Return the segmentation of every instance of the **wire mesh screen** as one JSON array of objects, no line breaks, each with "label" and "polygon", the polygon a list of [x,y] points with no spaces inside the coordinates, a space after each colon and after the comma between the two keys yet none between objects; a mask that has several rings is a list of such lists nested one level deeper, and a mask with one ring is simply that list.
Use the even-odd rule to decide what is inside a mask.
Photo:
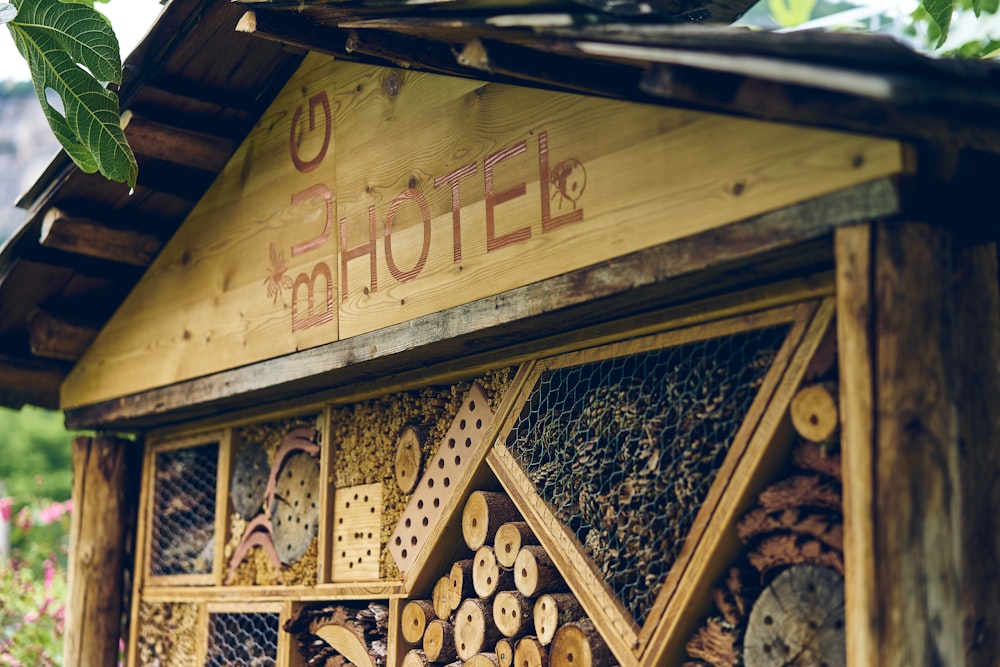
[{"label": "wire mesh screen", "polygon": [[506,443],[541,497],[549,503],[560,520],[572,530],[617,597],[640,627],[644,622],[746,414],[790,327],[784,325],[548,371],[535,387]]},{"label": "wire mesh screen", "polygon": [[209,574],[212,568],[213,542],[217,472],[218,444],[213,443],[189,448],[161,452],[156,455],[154,504],[151,553],[151,574],[156,575]]},{"label": "wire mesh screen", "polygon": [[279,613],[212,613],[209,618],[209,642],[206,667],[274,667],[276,663],[279,620]]}]

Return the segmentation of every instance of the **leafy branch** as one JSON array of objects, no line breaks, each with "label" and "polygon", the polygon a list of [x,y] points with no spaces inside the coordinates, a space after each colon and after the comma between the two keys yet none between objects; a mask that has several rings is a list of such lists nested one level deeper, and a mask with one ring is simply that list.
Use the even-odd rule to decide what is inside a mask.
[{"label": "leafy branch", "polygon": [[67,153],[82,170],[88,173],[99,172],[109,179],[135,185],[138,171],[136,160],[121,128],[117,95],[106,87],[108,83],[121,84],[122,72],[118,41],[108,21],[91,6],[57,0],[15,0],[12,4],[0,1],[0,23],[5,23],[13,36],[16,47],[28,63],[35,91],[51,129]]}]

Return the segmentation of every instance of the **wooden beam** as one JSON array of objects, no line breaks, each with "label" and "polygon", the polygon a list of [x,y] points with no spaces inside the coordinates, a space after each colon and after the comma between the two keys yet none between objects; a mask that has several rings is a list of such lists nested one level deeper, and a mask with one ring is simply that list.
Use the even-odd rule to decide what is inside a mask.
[{"label": "wooden beam", "polygon": [[172,126],[138,116],[131,111],[126,111],[122,116],[121,123],[131,146],[136,154],[183,166],[210,171],[220,171],[229,159],[235,147],[231,139],[216,136]]},{"label": "wooden beam", "polygon": [[58,406],[59,388],[68,369],[62,364],[39,360],[0,355],[0,391],[6,395],[4,402],[12,407],[19,407],[25,403],[55,410]]},{"label": "wooden beam", "polygon": [[32,354],[39,357],[69,361],[77,361],[98,333],[98,327],[92,323],[73,318],[60,317],[38,308],[29,318],[28,329]]},{"label": "wooden beam", "polygon": [[72,497],[73,505],[64,654],[67,666],[111,666],[118,663],[119,639],[121,635],[122,593],[127,527],[133,519],[135,503],[128,493],[130,474],[134,473],[137,449],[129,441],[107,436],[74,438],[72,454],[74,474]]},{"label": "wooden beam", "polygon": [[[870,255],[864,247],[864,232],[852,233],[853,255],[842,232],[838,239],[838,273],[847,293],[838,295],[842,316],[854,321],[838,331],[854,330],[842,343],[841,370],[847,372],[845,394],[846,498],[846,545],[857,561],[855,536],[871,532],[871,569],[848,570],[849,590],[857,593],[863,585],[870,590],[847,604],[862,616],[852,622],[868,632],[867,653],[862,653],[856,637],[852,642],[851,665],[963,665],[961,542],[961,498],[956,400],[951,242],[948,231],[918,223],[879,223],[873,226]],[[866,408],[864,378],[850,375],[852,365],[871,368],[871,408]],[[864,268],[866,254],[871,260],[870,271]],[[859,285],[849,285],[853,273]]]},{"label": "wooden beam", "polygon": [[516,348],[541,338],[572,332],[598,323],[791,275],[828,268],[830,260],[828,237],[836,226],[868,217],[891,217],[899,212],[901,203],[891,181],[877,181],[556,277],[370,333],[270,360],[152,390],[66,410],[68,424],[73,428],[113,427],[124,429],[144,427],[258,402],[281,400],[285,395],[324,390],[411,371],[424,374],[433,363],[458,364],[471,355],[492,355],[497,365]]},{"label": "wooden beam", "polygon": [[43,219],[40,237],[40,242],[42,246],[111,261],[142,267],[148,266],[162,245],[161,240],[152,234],[131,230],[110,227],[98,221],[82,217],[73,216],[58,208],[52,207],[46,213]]},{"label": "wooden beam", "polygon": [[876,592],[872,584],[875,580],[873,476],[874,405],[872,341],[872,278],[871,274],[872,228],[868,223],[840,228],[835,233],[837,320],[843,483],[844,534],[845,582],[845,615],[848,667],[865,667],[872,663],[878,634],[878,610]]},{"label": "wooden beam", "polygon": [[955,290],[959,391],[958,409],[961,464],[962,496],[963,597],[965,641],[965,666],[970,667],[986,667],[994,665],[1000,653],[1000,579],[996,574],[996,565],[1000,560],[1000,467],[1000,413],[994,404],[1000,393],[1000,293],[997,282],[998,270],[996,244],[988,243],[961,249],[956,254],[956,279]]}]

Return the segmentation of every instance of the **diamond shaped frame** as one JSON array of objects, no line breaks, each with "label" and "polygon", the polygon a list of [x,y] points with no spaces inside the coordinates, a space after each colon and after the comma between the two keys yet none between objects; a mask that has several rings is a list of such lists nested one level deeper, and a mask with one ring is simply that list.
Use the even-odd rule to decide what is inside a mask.
[{"label": "diamond shaped frame", "polygon": [[[813,303],[767,311],[539,360],[507,411],[506,421],[496,429],[495,443],[486,461],[523,513],[621,664],[659,664],[678,656],[697,616],[697,608],[707,602],[707,590],[739,547],[731,528],[738,513],[749,501],[752,488],[759,486],[775,455],[772,442],[790,440],[779,431],[786,422],[787,406],[832,315],[832,302],[825,302],[820,308]],[[784,324],[791,326],[728,450],[665,581],[661,585],[644,625],[639,626],[610,589],[578,539],[540,495],[505,444],[533,390],[548,371]]]}]

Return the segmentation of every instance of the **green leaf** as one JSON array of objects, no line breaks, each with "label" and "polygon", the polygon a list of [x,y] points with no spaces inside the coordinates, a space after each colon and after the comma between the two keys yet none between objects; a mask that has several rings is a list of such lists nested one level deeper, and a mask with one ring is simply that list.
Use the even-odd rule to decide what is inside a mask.
[{"label": "green leaf", "polygon": [[[108,179],[126,182],[134,188],[137,175],[137,164],[120,125],[117,96],[106,88],[102,82],[121,83],[121,69],[118,42],[110,26],[100,14],[88,6],[51,0],[15,0],[18,10],[17,18],[7,24],[19,51],[28,63],[36,94],[51,128],[67,153],[87,173],[99,171]],[[57,96],[63,109],[53,100],[49,96]]]},{"label": "green leaf", "polygon": [[936,46],[939,47],[943,44],[947,37],[956,0],[921,0],[921,4],[923,8],[927,13],[932,23],[938,27],[940,34]]}]

